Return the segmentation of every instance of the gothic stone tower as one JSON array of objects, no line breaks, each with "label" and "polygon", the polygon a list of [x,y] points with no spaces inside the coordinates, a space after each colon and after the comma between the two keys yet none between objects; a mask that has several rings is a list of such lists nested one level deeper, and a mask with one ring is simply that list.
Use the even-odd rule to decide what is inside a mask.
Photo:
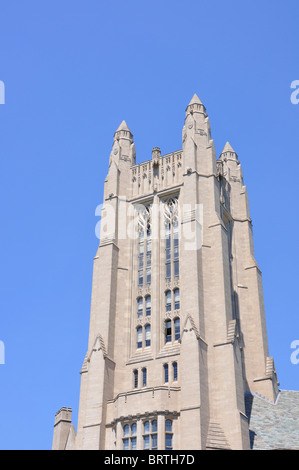
[{"label": "gothic stone tower", "polygon": [[206,109],[195,94],[187,107],[182,136],[182,149],[161,157],[160,148],[153,148],[152,159],[136,165],[133,136],[124,120],[115,133],[108,174],[105,183],[100,242],[94,261],[88,349],[81,372],[81,389],[77,433],[71,423],[71,410],[63,407],[55,416],[53,449],[237,449],[249,449],[249,427],[244,405],[245,392],[256,392],[274,403],[278,392],[278,384],[273,361],[268,352],[261,273],[254,256],[252,228],[247,193],[238,156],[228,142],[217,160]]}]

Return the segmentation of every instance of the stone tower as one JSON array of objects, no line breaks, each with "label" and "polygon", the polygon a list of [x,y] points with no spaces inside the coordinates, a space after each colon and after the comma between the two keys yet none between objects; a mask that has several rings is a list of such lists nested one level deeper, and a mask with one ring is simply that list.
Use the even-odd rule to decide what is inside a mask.
[{"label": "stone tower", "polygon": [[81,371],[81,385],[77,433],[71,423],[71,410],[63,407],[55,416],[53,449],[107,449],[111,450],[134,449],[249,449],[249,429],[244,400],[246,392],[255,393],[274,403],[278,393],[278,384],[273,361],[268,352],[261,273],[254,255],[252,227],[247,192],[237,154],[228,142],[217,160],[206,108],[195,94],[187,107],[182,136],[182,149],[162,156],[159,148],[155,147],[150,160],[136,164],[133,136],[124,120],[115,133],[104,190],[100,243],[94,261],[89,338],[87,351]]}]

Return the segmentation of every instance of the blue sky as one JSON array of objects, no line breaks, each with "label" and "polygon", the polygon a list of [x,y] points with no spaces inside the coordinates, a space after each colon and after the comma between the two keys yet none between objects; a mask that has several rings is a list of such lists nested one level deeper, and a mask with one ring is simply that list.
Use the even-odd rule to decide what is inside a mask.
[{"label": "blue sky", "polygon": [[299,143],[299,106],[291,103],[291,82],[299,79],[298,19],[299,5],[297,0],[280,1],[190,0],[155,1],[47,0],[0,0],[0,79],[5,85],[5,104],[0,106],[0,202],[1,206],[0,339],[5,345],[5,364],[0,364],[0,449],[51,449],[55,413],[62,405],[73,408],[74,425],[77,421],[80,384],[80,370],[87,348],[93,259],[97,248],[95,208],[102,202],[103,185],[115,130],[124,118],[134,135],[138,162],[148,159],[154,146],[159,146],[163,154],[180,149],[185,108],[195,92],[206,106],[218,156],[228,139],[239,156],[249,194],[254,234],[256,258],[262,271],[270,353],[274,358],[282,389],[299,390],[299,366],[291,363],[291,341],[299,340],[298,293],[298,185],[297,166]]}]

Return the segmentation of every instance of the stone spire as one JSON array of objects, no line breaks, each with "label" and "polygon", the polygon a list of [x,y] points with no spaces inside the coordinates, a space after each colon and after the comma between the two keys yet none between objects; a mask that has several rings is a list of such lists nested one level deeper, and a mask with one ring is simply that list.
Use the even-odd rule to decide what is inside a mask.
[{"label": "stone spire", "polygon": [[133,141],[133,135],[125,121],[123,120],[122,122],[116,131],[114,135],[114,140],[125,139],[130,140],[131,144]]},{"label": "stone spire", "polygon": [[198,113],[202,113],[206,115],[206,109],[205,107],[197,95],[198,94],[194,94],[191,100],[186,109],[186,117],[188,114],[192,114],[196,112]]}]

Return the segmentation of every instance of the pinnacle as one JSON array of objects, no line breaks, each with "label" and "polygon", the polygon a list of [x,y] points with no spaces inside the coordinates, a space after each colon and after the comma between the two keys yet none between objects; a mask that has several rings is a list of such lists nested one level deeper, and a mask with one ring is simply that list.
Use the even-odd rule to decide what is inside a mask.
[{"label": "pinnacle", "polygon": [[197,103],[196,104],[204,105],[203,104],[197,95],[198,94],[194,94],[189,104],[189,105]]},{"label": "pinnacle", "polygon": [[226,143],[222,151],[222,153],[229,152],[231,152],[236,153],[231,146],[229,142],[226,142]]},{"label": "pinnacle", "polygon": [[131,132],[127,125],[125,121],[123,120],[119,127],[118,128],[116,132],[123,130],[125,130]]}]

